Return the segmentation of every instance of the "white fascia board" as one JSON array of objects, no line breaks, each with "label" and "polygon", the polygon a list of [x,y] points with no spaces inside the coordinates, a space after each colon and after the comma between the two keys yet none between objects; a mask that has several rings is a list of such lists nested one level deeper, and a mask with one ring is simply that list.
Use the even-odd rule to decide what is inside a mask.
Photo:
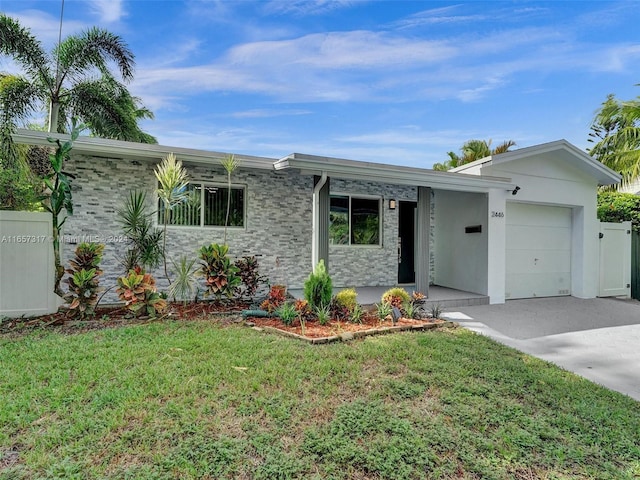
[{"label": "white fascia board", "polygon": [[324,172],[331,177],[413,186],[425,186],[450,190],[477,192],[485,192],[489,189],[496,188],[512,190],[516,186],[507,178],[461,174],[409,167],[316,156],[294,153],[274,163],[275,170],[296,169],[304,174],[313,175],[320,175]]},{"label": "white fascia board", "polygon": [[576,167],[584,171],[595,178],[601,185],[611,185],[621,182],[621,175],[606,166],[566,140],[562,139],[555,141],[519,149],[490,157],[491,162],[495,165],[532,156],[557,153],[565,153],[563,159],[571,163]]},{"label": "white fascia board", "polygon": [[[72,152],[113,159],[122,158],[140,160],[160,161],[164,157],[170,153],[174,153],[178,159],[185,163],[212,166],[218,166],[221,160],[229,154],[225,153],[176,147],[171,147],[153,144],[147,144],[81,136],[74,143]],[[65,141],[70,140],[70,135],[20,129],[13,136],[14,142],[31,145],[40,145],[51,146],[47,139],[49,137]],[[233,154],[240,162],[239,168],[273,170],[273,163],[277,160],[272,158]]]}]

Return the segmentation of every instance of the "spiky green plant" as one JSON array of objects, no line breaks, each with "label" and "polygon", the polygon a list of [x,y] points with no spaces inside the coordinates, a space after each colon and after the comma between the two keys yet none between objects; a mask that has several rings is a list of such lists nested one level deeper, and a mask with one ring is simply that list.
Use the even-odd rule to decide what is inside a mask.
[{"label": "spiky green plant", "polygon": [[328,307],[330,305],[332,296],[332,281],[327,271],[323,260],[321,259],[316,266],[313,271],[305,282],[304,287],[304,297],[308,302],[312,309]]},{"label": "spiky green plant", "polygon": [[187,191],[188,180],[188,176],[187,172],[184,168],[181,161],[177,159],[173,153],[169,153],[154,170],[159,186],[156,192],[163,205],[162,215],[164,223],[163,247],[162,245],[164,270],[167,281],[171,285],[171,280],[168,273],[166,250],[166,245],[167,227],[170,220],[171,211],[178,205],[189,200],[189,195]]},{"label": "spiky green plant", "polygon": [[176,261],[172,259],[172,263],[175,274],[175,279],[169,288],[169,294],[176,300],[182,300],[185,305],[187,300],[193,298],[198,290],[196,276],[197,268],[194,267],[196,260],[195,258],[189,259],[183,255]]},{"label": "spiky green plant", "polygon": [[152,219],[153,213],[149,211],[146,201],[146,195],[144,191],[132,190],[122,207],[117,210],[117,218],[123,232],[132,244],[125,254],[122,260],[126,272],[138,265],[147,268],[157,268],[162,261],[163,257],[162,243],[164,232],[154,227]]},{"label": "spiky green plant", "polygon": [[227,242],[227,230],[230,212],[231,200],[231,176],[234,171],[238,168],[240,161],[233,155],[228,155],[221,160],[221,164],[227,173],[227,182],[228,186],[227,191],[227,206],[225,219],[224,234],[224,244],[228,243]]}]

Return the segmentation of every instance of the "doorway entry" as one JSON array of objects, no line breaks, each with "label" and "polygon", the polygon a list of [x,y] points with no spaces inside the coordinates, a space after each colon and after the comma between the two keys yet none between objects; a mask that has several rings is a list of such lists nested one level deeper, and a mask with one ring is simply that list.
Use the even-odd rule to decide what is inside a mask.
[{"label": "doorway entry", "polygon": [[416,214],[417,202],[409,201],[399,201],[398,206],[399,210],[398,217],[398,284],[408,284],[415,283],[415,262],[416,232]]}]

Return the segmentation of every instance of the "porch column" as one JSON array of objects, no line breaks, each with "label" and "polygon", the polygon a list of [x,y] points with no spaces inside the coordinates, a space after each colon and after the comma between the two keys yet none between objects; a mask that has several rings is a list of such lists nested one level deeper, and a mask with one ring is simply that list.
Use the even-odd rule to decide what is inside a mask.
[{"label": "porch column", "polygon": [[415,260],[416,282],[416,291],[420,292],[429,297],[430,258],[430,251],[429,247],[430,241],[431,205],[431,188],[427,187],[418,187],[417,208],[417,223],[416,221],[417,244]]},{"label": "porch column", "polygon": [[329,237],[330,179],[324,174],[321,176],[314,176],[313,204],[312,251],[312,268],[313,270],[321,258],[323,260],[328,272],[329,270]]},{"label": "porch column", "polygon": [[487,269],[487,294],[490,299],[490,304],[500,304],[505,303],[506,275],[506,195],[504,189],[492,189],[488,191],[487,214],[488,254]]}]

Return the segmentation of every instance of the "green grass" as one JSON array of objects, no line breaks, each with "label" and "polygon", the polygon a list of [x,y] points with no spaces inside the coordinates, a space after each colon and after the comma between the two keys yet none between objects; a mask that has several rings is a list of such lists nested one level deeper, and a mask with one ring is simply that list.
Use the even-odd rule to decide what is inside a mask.
[{"label": "green grass", "polygon": [[640,479],[640,404],[555,367],[460,329],[378,336],[350,343],[315,346],[241,327],[221,327],[202,321],[143,325],[68,335],[41,331],[18,337],[0,337],[0,479],[187,479],[204,478],[417,479],[421,478],[504,479]]}]

